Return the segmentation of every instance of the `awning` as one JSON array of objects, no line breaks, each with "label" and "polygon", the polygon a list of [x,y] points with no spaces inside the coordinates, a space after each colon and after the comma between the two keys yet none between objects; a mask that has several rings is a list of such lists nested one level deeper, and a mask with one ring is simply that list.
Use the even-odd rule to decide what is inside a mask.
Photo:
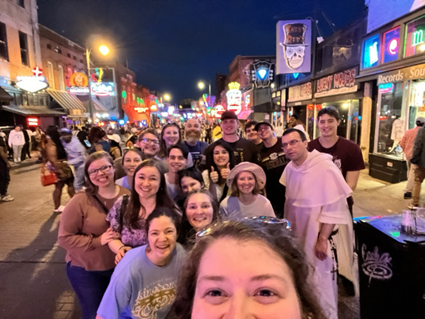
[{"label": "awning", "polygon": [[44,106],[33,106],[26,108],[28,107],[8,106],[4,105],[0,107],[6,111],[25,116],[33,115],[44,116],[64,116],[68,114],[66,113],[50,109]]},{"label": "awning", "polygon": [[101,112],[106,112],[109,110],[96,98],[92,98],[93,104],[96,111]]},{"label": "awning", "polygon": [[4,89],[0,87],[0,102],[11,102],[13,99],[13,97],[7,93]]},{"label": "awning", "polygon": [[251,110],[244,110],[246,111],[241,111],[238,115],[238,119],[243,120],[244,120],[248,119],[249,115],[254,111]]},{"label": "awning", "polygon": [[75,109],[79,109],[84,111],[85,112],[86,110],[84,106],[80,100],[75,96],[65,91],[61,91],[49,89],[46,90],[49,94],[60,106],[66,110]]}]

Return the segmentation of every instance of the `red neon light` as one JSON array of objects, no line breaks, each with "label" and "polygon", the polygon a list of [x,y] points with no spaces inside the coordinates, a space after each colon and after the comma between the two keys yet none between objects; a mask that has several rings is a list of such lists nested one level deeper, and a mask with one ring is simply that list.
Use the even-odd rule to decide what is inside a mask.
[{"label": "red neon light", "polygon": [[27,118],[28,126],[39,126],[39,119],[37,118]]}]

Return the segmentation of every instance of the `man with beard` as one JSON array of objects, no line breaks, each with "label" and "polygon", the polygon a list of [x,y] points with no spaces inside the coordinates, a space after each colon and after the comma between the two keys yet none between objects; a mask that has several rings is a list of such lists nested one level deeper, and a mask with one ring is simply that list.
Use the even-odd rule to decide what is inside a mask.
[{"label": "man with beard", "polygon": [[185,126],[185,139],[184,144],[188,147],[189,151],[192,156],[193,164],[195,167],[199,166],[203,158],[203,154],[205,150],[209,144],[200,140],[201,134],[201,125],[196,117],[188,120]]}]

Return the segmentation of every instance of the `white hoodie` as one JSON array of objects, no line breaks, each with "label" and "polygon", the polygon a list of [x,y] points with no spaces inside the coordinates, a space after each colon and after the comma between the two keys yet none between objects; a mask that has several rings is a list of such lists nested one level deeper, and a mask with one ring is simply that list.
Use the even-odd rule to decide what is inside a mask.
[{"label": "white hoodie", "polygon": [[21,131],[12,130],[9,135],[8,141],[9,147],[12,147],[12,145],[18,146],[23,145],[25,145],[25,140],[23,132]]}]

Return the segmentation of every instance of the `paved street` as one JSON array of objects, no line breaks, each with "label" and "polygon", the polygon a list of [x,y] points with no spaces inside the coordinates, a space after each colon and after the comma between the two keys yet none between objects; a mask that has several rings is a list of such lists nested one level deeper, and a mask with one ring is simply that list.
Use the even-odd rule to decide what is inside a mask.
[{"label": "paved street", "polygon": [[[53,205],[51,197],[53,186],[43,188],[39,181],[39,165],[33,165],[28,167],[17,168],[12,171],[12,182],[10,188],[10,194],[15,197],[15,201],[8,203],[0,203],[0,280],[1,284],[0,289],[2,297],[0,301],[0,318],[79,318],[79,309],[75,302],[75,297],[66,277],[64,258],[64,251],[56,245],[57,230],[60,214],[53,214]],[[393,185],[378,181],[370,178],[365,170],[361,175],[358,187],[355,193],[355,217],[363,216],[398,213],[406,207],[406,201],[401,198],[404,183]],[[358,299],[345,297],[341,293],[340,302],[341,319],[358,318]],[[63,203],[69,200],[64,192]]]}]

